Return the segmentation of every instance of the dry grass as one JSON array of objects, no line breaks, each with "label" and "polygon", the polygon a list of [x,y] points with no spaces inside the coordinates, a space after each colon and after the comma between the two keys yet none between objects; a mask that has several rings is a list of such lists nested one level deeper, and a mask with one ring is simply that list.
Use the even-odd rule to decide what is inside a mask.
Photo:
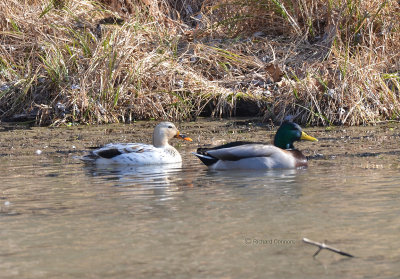
[{"label": "dry grass", "polygon": [[[382,1],[306,0],[288,1],[268,0],[152,1],[148,0],[124,1],[86,1],[64,0],[34,0],[28,1],[4,0],[0,4],[0,111],[2,119],[33,118],[38,124],[87,123],[102,123],[154,118],[179,120],[195,118],[199,115],[225,116],[236,115],[256,115],[278,122],[291,114],[298,123],[317,125],[341,124],[356,125],[400,118],[400,4],[395,0]],[[122,24],[104,24],[116,18],[124,19]]]}]

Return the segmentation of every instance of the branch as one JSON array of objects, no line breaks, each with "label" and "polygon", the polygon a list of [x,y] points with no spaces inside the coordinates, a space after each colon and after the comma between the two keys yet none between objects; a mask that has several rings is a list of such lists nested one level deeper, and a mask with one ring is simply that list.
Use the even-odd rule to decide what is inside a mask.
[{"label": "branch", "polygon": [[326,249],[333,252],[337,253],[344,256],[350,257],[354,257],[354,256],[348,253],[342,251],[333,247],[329,246],[324,243],[322,243],[316,242],[306,238],[303,238],[303,242],[304,242],[308,244],[314,245],[320,248],[314,253],[313,257],[317,256],[322,249]]}]

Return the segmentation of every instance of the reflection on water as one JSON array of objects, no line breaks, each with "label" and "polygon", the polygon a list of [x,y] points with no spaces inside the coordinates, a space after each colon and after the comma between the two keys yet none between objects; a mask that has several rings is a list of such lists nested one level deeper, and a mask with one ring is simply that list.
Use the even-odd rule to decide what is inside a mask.
[{"label": "reflection on water", "polygon": [[161,199],[165,199],[172,198],[175,192],[180,189],[176,186],[178,182],[175,178],[181,176],[180,173],[182,170],[182,163],[175,163],[171,164],[148,166],[135,166],[113,165],[102,165],[94,164],[86,165],[84,168],[88,176],[101,178],[105,180],[109,180],[114,182],[113,187],[117,187],[116,190],[121,192],[128,191],[134,191],[137,195],[144,196],[154,196]]},{"label": "reflection on water", "polygon": [[[256,278],[349,278],[382,277],[393,278],[400,274],[398,233],[400,229],[400,175],[393,159],[338,156],[334,158],[313,158],[308,169],[259,171],[210,171],[195,160],[178,165],[142,167],[109,167],[82,164],[71,158],[36,157],[2,159],[0,163],[0,178],[2,182],[0,200],[0,248],[1,278],[132,278],[241,278],[245,277]],[[353,260],[323,250],[316,259],[311,258],[316,248],[301,243],[302,237],[329,244],[355,255]],[[183,153],[183,158],[190,158],[190,154]]]},{"label": "reflection on water", "polygon": [[84,169],[88,171],[88,175],[95,176],[114,176],[115,179],[122,179],[132,177],[134,180],[139,179],[148,179],[154,176],[166,176],[170,173],[180,171],[182,167],[182,163],[172,163],[174,164],[154,165],[146,165],[142,166],[128,165],[115,165],[93,164],[86,164]]}]

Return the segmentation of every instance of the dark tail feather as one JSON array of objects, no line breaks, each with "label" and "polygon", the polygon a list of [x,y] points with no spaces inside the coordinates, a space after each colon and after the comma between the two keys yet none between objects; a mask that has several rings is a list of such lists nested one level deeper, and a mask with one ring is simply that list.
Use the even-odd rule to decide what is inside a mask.
[{"label": "dark tail feather", "polygon": [[218,160],[219,159],[210,156],[196,153],[192,153],[195,155],[207,166],[209,166],[217,162]]},{"label": "dark tail feather", "polygon": [[100,157],[92,152],[89,152],[89,153],[79,158],[82,161],[86,163],[91,163],[95,161],[95,160],[99,158]]}]

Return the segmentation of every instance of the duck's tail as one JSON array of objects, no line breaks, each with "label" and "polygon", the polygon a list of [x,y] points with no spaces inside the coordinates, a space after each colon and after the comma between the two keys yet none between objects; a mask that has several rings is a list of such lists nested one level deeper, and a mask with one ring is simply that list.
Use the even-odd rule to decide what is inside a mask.
[{"label": "duck's tail", "polygon": [[196,153],[193,152],[193,154],[199,158],[206,166],[210,166],[216,163],[219,159],[212,157],[211,156],[202,154]]}]

